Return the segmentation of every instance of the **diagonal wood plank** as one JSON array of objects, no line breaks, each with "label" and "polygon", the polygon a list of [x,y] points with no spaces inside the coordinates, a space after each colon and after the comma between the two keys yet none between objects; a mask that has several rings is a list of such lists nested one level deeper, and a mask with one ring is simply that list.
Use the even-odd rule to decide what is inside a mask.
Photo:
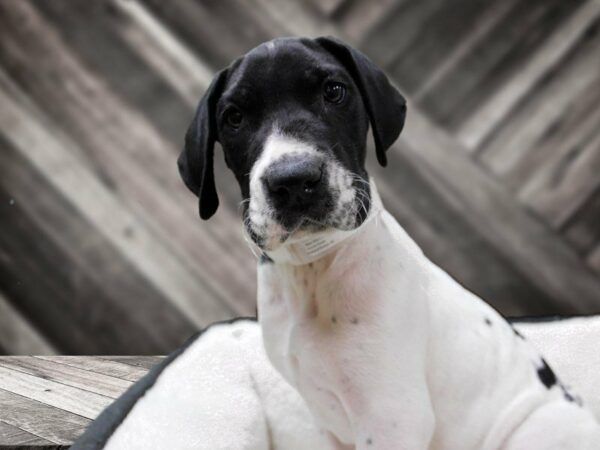
[{"label": "diagonal wood plank", "polygon": [[[145,279],[119,252],[106,238],[52,187],[0,133],[0,170],[5,174],[0,180],[0,196],[9,196],[14,200],[13,204],[0,204],[0,216],[5,232],[0,237],[0,252],[8,256],[0,259],[0,271],[6,293],[35,327],[40,329],[64,352],[73,354],[81,353],[132,352],[146,354],[158,351],[167,352],[180,345],[196,328],[154,288]],[[135,239],[134,230],[125,229],[120,232],[128,239]],[[48,299],[52,299],[53,308],[47,309]],[[115,316],[119,318],[118,327],[115,322]],[[105,330],[115,328],[108,334]]]},{"label": "diagonal wood plank", "polygon": [[[66,198],[73,202],[86,218],[97,226],[99,231],[139,268],[142,273],[194,323],[201,325],[227,317],[230,312],[219,303],[209,304],[211,296],[207,296],[199,287],[197,281],[183,265],[165,248],[164,241],[156,238],[153,232],[140,223],[136,216],[99,183],[98,179],[70,152],[65,144],[54,138],[41,123],[32,120],[33,115],[4,92],[0,92],[0,102],[4,107],[0,109],[0,119],[5,125],[4,129],[9,138],[41,173],[47,173],[49,167],[54,169],[48,181]],[[121,231],[125,229],[136,229],[136,239],[131,240],[126,238]],[[197,303],[197,297],[205,297],[205,303]],[[95,208],[88,208],[92,203]]]},{"label": "diagonal wood plank", "polygon": [[47,448],[53,444],[52,442],[8,424],[0,420],[0,448],[5,449],[14,449],[27,447],[36,448]]},{"label": "diagonal wood plank", "polygon": [[590,25],[600,14],[600,3],[596,0],[588,0],[570,17],[565,25],[556,29],[540,49],[515,72],[512,78],[499,89],[480,107],[475,110],[468,119],[463,122],[458,131],[458,139],[470,150],[476,150],[489,134],[510,112],[544,76],[556,66],[580,39]]},{"label": "diagonal wood plank", "polygon": [[[592,105],[596,104],[599,91],[596,86],[600,83],[600,76],[595,69],[600,65],[600,39],[592,33],[584,33],[572,52],[568,53],[553,70],[545,73],[544,80],[534,87],[522,101],[488,138],[481,146],[477,157],[495,174],[512,186],[518,183],[518,177],[523,175],[522,185],[545,165],[547,160],[562,152],[555,146],[549,146],[544,140],[544,136],[564,135],[568,140],[577,139],[577,132],[571,133],[559,127],[574,118],[579,122],[589,121],[587,116],[597,113]],[[530,167],[529,174],[517,174],[522,166]],[[541,155],[532,161],[528,161],[532,153]],[[600,26],[600,7],[599,14],[593,26]],[[579,109],[583,109],[580,117],[576,118]],[[574,144],[566,144],[567,149]]]},{"label": "diagonal wood plank", "polygon": [[11,370],[25,373],[40,378],[59,383],[86,391],[112,398],[117,398],[134,383],[123,379],[81,369],[50,360],[43,360],[33,357],[17,356],[19,357],[4,357],[0,359],[0,366]]},{"label": "diagonal wood plank", "polygon": [[156,70],[174,89],[190,107],[195,107],[197,100],[210,83],[213,75],[213,70],[195,56],[189,48],[172,34],[156,16],[137,0],[113,0],[113,6],[131,20],[118,28],[119,32],[132,48],[137,49],[140,55],[145,59],[149,66]]},{"label": "diagonal wood plank", "polygon": [[32,326],[26,318],[9,303],[7,298],[0,292],[0,346],[6,351],[11,354],[53,354],[57,351],[51,343]]},{"label": "diagonal wood plank", "polygon": [[0,388],[5,390],[40,402],[93,420],[100,412],[114,400],[111,398],[79,389],[56,382],[34,376],[18,371],[16,371],[0,366]]},{"label": "diagonal wood plank", "polygon": [[591,253],[590,249],[593,249],[596,244],[600,242],[600,228],[599,224],[600,210],[600,185],[582,208],[563,225],[561,231],[571,244],[582,254]]},{"label": "diagonal wood plank", "polygon": [[91,420],[63,410],[2,389],[0,389],[0,404],[4,407],[0,408],[0,421],[57,444],[71,444],[84,430],[90,424]]},{"label": "diagonal wood plank", "polygon": [[93,356],[35,356],[39,359],[58,363],[88,371],[108,376],[130,381],[136,381],[147,373],[148,369],[144,367],[136,366]]},{"label": "diagonal wood plank", "polygon": [[[183,296],[186,290],[187,302],[193,303],[198,298],[215,298],[220,304],[229,304],[239,313],[252,311],[253,297],[247,287],[255,284],[251,269],[239,270],[241,260],[252,268],[252,258],[246,250],[235,211],[222,209],[212,221],[200,230],[198,224],[196,202],[183,186],[176,173],[175,162],[177,150],[160,136],[139,111],[135,111],[117,97],[69,51],[69,45],[59,39],[53,30],[24,3],[20,3],[17,11],[9,11],[12,15],[28,17],[29,27],[21,40],[12,35],[23,32],[14,27],[5,38],[12,40],[12,46],[7,45],[7,64],[28,72],[28,76],[18,79],[42,107],[54,111],[55,125],[67,132],[81,146],[82,158],[107,178],[124,200],[125,206],[141,217],[158,237],[161,246],[166,247],[173,256],[162,260],[162,264],[184,266],[179,276],[183,277],[186,270],[193,279],[181,280],[173,286],[172,295]],[[24,57],[35,53],[47,71],[61,74],[54,78],[39,76],[39,71],[30,71]],[[231,282],[226,284],[217,282],[221,273],[231,273]],[[162,274],[153,274],[152,280],[159,280]],[[54,81],[69,79],[69,84]],[[15,45],[21,52],[10,51]],[[164,267],[162,277],[168,277]],[[141,265],[149,261],[138,260]]]},{"label": "diagonal wood plank", "polygon": [[137,367],[139,367],[147,369],[151,369],[165,358],[164,356],[127,356],[121,355],[119,356],[99,356],[99,358],[131,365]]},{"label": "diagonal wood plank", "polygon": [[530,215],[499,185],[466,156],[464,148],[445,133],[431,124],[429,120],[413,108],[405,133],[401,139],[408,144],[408,157],[426,170],[431,170],[434,176],[428,178],[437,185],[440,193],[451,195],[462,210],[464,217],[486,236],[491,244],[525,274],[534,285],[556,299],[558,304],[567,305],[574,311],[589,313],[600,311],[600,279],[593,275],[572,250],[556,234]]}]

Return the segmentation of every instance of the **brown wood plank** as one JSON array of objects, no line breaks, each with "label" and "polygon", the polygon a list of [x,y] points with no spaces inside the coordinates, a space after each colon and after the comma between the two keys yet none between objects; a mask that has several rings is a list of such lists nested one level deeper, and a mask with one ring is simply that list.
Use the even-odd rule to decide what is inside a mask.
[{"label": "brown wood plank", "polygon": [[21,448],[19,449],[30,447],[41,448],[46,448],[53,445],[53,443],[33,434],[29,433],[11,425],[5,423],[0,420],[0,449],[14,449]]},{"label": "brown wood plank", "polygon": [[[17,311],[4,295],[0,291],[0,346],[7,354],[55,354],[56,350],[52,344],[34,328],[27,318]],[[3,229],[6,233],[5,223],[3,221]]]},{"label": "brown wood plank", "polygon": [[130,387],[133,383],[124,379],[105,375],[77,368],[51,360],[43,360],[35,357],[15,356],[13,357],[4,357],[0,358],[0,366],[9,369],[69,386],[115,399],[121,395],[124,391]]},{"label": "brown wood plank", "polygon": [[547,77],[547,72],[556,72],[558,67],[568,64],[566,56],[579,46],[593,27],[600,12],[600,6],[596,0],[588,0],[562,25],[556,29],[539,50],[535,52],[533,56],[523,63],[510,79],[465,120],[458,131],[458,138],[469,150],[476,150],[494,130],[512,111],[534,87]]},{"label": "brown wood plank", "polygon": [[35,356],[41,360],[54,362],[80,369],[112,377],[134,382],[138,380],[148,372],[147,368],[100,358],[93,356],[60,356]]},{"label": "brown wood plank", "polygon": [[0,408],[0,421],[40,437],[56,444],[68,445],[78,438],[91,421],[90,419],[65,411],[8,391],[0,389],[0,404],[4,407]]},{"label": "brown wood plank", "polygon": [[34,376],[18,371],[13,370],[0,366],[0,388],[5,390],[28,398],[93,420],[101,411],[113,401],[111,398],[79,389],[56,382]]}]

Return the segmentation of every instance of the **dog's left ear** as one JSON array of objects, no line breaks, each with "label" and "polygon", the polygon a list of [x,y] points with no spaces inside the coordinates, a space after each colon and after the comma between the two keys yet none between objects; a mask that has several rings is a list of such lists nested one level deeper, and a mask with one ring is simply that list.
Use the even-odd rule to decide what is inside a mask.
[{"label": "dog's left ear", "polygon": [[200,101],[194,116],[186,134],[184,147],[178,159],[178,166],[179,172],[185,184],[199,199],[199,212],[202,219],[207,220],[216,212],[219,202],[215,184],[213,163],[214,157],[214,145],[217,140],[216,106],[225,86],[228,69],[223,69],[216,75]]},{"label": "dog's left ear", "polygon": [[321,37],[314,40],[335,57],[348,71],[357,85],[368,113],[375,143],[377,159],[382,166],[387,166],[387,161],[385,151],[395,142],[403,128],[406,114],[406,102],[403,96],[392,86],[384,73],[364,54],[341,41],[332,37]]}]

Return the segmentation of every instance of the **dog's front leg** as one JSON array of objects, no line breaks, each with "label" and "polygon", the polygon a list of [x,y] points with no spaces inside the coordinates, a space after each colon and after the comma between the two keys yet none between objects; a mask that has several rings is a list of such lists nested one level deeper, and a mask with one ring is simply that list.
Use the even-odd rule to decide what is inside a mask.
[{"label": "dog's front leg", "polygon": [[[410,382],[406,386],[411,386],[410,391],[399,386],[391,387],[391,390],[373,394],[369,400],[369,406],[360,408],[357,404],[355,410],[350,404],[350,411],[351,421],[355,423],[355,444],[357,450],[427,450],[430,446],[435,426],[435,418],[426,386]],[[373,384],[378,383],[379,380],[373,380]]]}]

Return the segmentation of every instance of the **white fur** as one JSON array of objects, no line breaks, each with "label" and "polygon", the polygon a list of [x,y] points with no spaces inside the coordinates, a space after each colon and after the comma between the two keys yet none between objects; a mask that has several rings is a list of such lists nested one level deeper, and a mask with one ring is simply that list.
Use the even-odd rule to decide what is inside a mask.
[{"label": "white fur", "polygon": [[262,264],[258,270],[258,308],[266,350],[272,363],[301,394],[319,423],[340,442],[358,449],[451,450],[521,450],[596,449],[600,440],[600,428],[589,411],[565,400],[563,390],[557,385],[549,390],[542,384],[535,370],[542,362],[536,350],[514,332],[499,314],[428,260],[414,242],[387,212],[383,212],[360,232],[330,254],[307,266],[283,264]]},{"label": "white fur", "polygon": [[[295,155],[301,155],[307,158],[314,157],[323,157],[314,146],[283,133],[275,126],[272,132],[265,141],[261,155],[255,163],[250,174],[250,198],[248,210],[248,216],[249,224],[254,233],[259,236],[267,236],[268,240],[264,244],[265,249],[273,250],[281,244],[281,238],[286,234],[286,230],[273,218],[274,213],[269,203],[263,182],[264,173],[271,165],[284,156]],[[327,165],[327,180],[329,191],[340,192],[335,201],[337,206],[331,215],[335,217],[340,217],[339,223],[331,223],[336,227],[346,229],[353,227],[356,209],[348,210],[348,204],[353,202],[356,192],[352,185],[352,175],[335,160],[329,158],[323,160]],[[302,234],[301,231],[295,234]]]},{"label": "white fur", "polygon": [[580,317],[563,320],[538,323],[518,323],[514,326],[534,345],[543,352],[544,356],[560,375],[561,379],[567,386],[572,387],[584,400],[586,405],[600,418],[600,358],[600,352],[597,347],[600,342],[600,315],[591,317]]},{"label": "white fur", "polygon": [[260,329],[254,322],[245,321],[232,324],[214,325],[166,368],[155,384],[135,405],[124,421],[107,442],[106,450],[174,449],[181,450],[299,450],[329,448],[325,438],[315,425],[303,401],[270,365],[263,349]]}]

